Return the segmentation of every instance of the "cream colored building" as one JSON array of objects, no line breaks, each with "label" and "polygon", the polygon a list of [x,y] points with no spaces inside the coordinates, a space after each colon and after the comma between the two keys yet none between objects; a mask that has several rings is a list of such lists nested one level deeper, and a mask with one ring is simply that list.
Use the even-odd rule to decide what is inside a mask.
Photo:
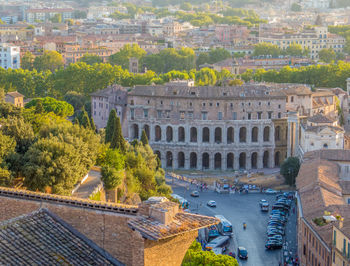
[{"label": "cream colored building", "polygon": [[316,27],[313,29],[305,29],[301,32],[295,33],[260,33],[259,39],[259,43],[270,43],[278,46],[284,50],[293,44],[297,44],[301,45],[303,49],[308,49],[310,52],[309,56],[313,59],[318,59],[318,54],[320,50],[325,49],[332,48],[336,52],[342,52],[346,42],[345,38],[341,36],[329,33],[327,27]]}]

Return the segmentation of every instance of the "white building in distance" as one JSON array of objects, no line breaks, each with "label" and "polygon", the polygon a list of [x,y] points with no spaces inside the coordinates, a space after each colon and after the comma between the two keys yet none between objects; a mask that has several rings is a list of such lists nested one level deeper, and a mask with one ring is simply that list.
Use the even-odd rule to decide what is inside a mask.
[{"label": "white building in distance", "polygon": [[5,43],[0,43],[0,67],[7,69],[11,68],[14,69],[19,69],[20,67],[20,48],[19,46],[15,46]]}]

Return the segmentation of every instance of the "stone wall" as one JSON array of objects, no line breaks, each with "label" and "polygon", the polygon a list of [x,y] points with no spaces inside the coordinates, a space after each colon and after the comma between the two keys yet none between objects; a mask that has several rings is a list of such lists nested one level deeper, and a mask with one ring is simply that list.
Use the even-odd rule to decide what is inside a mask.
[{"label": "stone wall", "polygon": [[181,265],[183,259],[185,255],[187,250],[198,235],[198,231],[192,231],[194,232],[189,232],[178,236],[163,240],[155,241],[145,240],[144,261],[144,266],[159,265],[176,266]]},{"label": "stone wall", "polygon": [[58,216],[88,238],[107,251],[120,261],[127,265],[142,265],[144,261],[144,240],[138,232],[134,231],[127,226],[127,221],[131,216],[103,211],[99,211],[87,209],[80,207],[73,207],[62,205],[36,201],[18,199],[7,197],[0,197],[0,221],[6,220],[30,213],[40,208],[45,208]]}]

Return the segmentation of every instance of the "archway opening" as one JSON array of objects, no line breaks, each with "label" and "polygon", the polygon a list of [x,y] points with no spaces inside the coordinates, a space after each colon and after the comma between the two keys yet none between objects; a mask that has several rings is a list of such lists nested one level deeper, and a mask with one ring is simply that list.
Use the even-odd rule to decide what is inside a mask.
[{"label": "archway opening", "polygon": [[246,143],[246,129],[245,127],[241,127],[240,130],[239,134],[239,138],[240,142],[244,143],[245,141]]},{"label": "archway opening", "polygon": [[216,153],[214,157],[214,168],[217,169],[221,169],[222,163],[221,155],[220,153]]},{"label": "archway opening", "polygon": [[160,141],[161,139],[161,134],[162,136],[161,131],[161,127],[157,125],[155,128],[155,141]]},{"label": "archway opening", "polygon": [[215,143],[221,143],[222,141],[222,131],[220,127],[216,127],[218,128],[215,128]]},{"label": "archway opening", "polygon": [[166,154],[166,167],[168,168],[172,168],[173,166],[173,157],[172,152],[168,151]]},{"label": "archway opening", "polygon": [[227,130],[227,143],[230,144],[234,142],[234,129],[233,127],[229,127]]},{"label": "archway opening", "polygon": [[258,128],[256,127],[255,126],[252,130],[252,137],[251,135],[252,139],[251,141],[254,142],[258,142]]},{"label": "archway opening", "polygon": [[257,169],[257,162],[258,156],[257,152],[253,152],[255,153],[252,153],[251,158],[251,165],[252,169]]},{"label": "archway opening", "polygon": [[274,159],[275,163],[275,167],[279,167],[280,165],[280,153],[278,150],[275,154],[275,158]]},{"label": "archway opening", "polygon": [[227,169],[233,169],[234,167],[234,154],[232,153],[228,153],[227,156]]},{"label": "archway opening", "polygon": [[209,155],[208,153],[203,153],[202,158],[202,165],[203,169],[209,169],[209,158],[210,160]]},{"label": "archway opening", "polygon": [[132,138],[134,139],[138,139],[139,137],[139,126],[137,124],[133,124],[132,127]]},{"label": "archway opening", "polygon": [[184,142],[185,140],[185,132],[184,127],[179,127],[178,130],[178,141],[180,142]]},{"label": "archway opening", "polygon": [[264,142],[268,142],[270,139],[270,128],[271,127],[267,126],[264,128],[264,132],[263,137]]},{"label": "archway opening", "polygon": [[173,141],[173,131],[172,127],[168,126],[166,129],[166,141],[169,142]]},{"label": "archway opening", "polygon": [[275,141],[280,141],[280,133],[281,135],[280,130],[280,126],[276,126],[278,127],[275,127]]},{"label": "archway opening", "polygon": [[177,157],[178,161],[178,168],[184,168],[185,164],[185,156],[183,152],[179,152],[178,155],[178,159]]},{"label": "archway opening", "polygon": [[246,154],[243,152],[242,152],[239,157],[239,168],[242,169],[246,169]]},{"label": "archway opening", "polygon": [[190,155],[190,168],[192,169],[196,169],[197,167],[197,154],[195,152],[191,152]]},{"label": "archway opening", "polygon": [[150,130],[149,125],[144,125],[144,130],[148,139],[150,139]]},{"label": "archway opening", "polygon": [[202,131],[202,142],[207,143],[209,143],[210,139],[210,132],[208,127],[204,127]]},{"label": "archway opening", "polygon": [[190,141],[193,142],[197,142],[197,128],[193,127],[191,127],[190,132]]}]

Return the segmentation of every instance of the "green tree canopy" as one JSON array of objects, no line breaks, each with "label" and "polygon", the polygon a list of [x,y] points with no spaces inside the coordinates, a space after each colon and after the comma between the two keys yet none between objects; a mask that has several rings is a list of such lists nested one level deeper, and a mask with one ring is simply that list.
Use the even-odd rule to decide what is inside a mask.
[{"label": "green tree canopy", "polygon": [[296,56],[303,56],[304,54],[304,52],[302,46],[299,44],[292,44],[286,48],[285,52],[287,55]]},{"label": "green tree canopy", "polygon": [[327,48],[329,49],[323,48],[325,49],[320,50],[318,54],[319,54],[319,59],[324,62],[326,63],[330,63],[336,59],[336,54],[332,48]]},{"label": "green tree canopy", "polygon": [[142,131],[141,139],[141,143],[144,145],[148,145],[148,138],[144,129]]},{"label": "green tree canopy", "polygon": [[44,51],[43,55],[35,57],[33,64],[34,68],[38,71],[42,71],[49,70],[52,72],[64,66],[64,62],[63,58],[61,54],[55,51]]},{"label": "green tree canopy", "polygon": [[128,69],[129,67],[129,59],[132,57],[139,59],[146,55],[146,51],[141,48],[140,48],[138,44],[131,44],[133,45],[126,44],[120,51],[110,56],[109,61],[111,64],[115,65],[119,65],[124,69]]},{"label": "green tree canopy", "polygon": [[103,61],[103,60],[100,56],[87,53],[85,54],[84,55],[84,56],[79,59],[80,62],[84,62],[89,65],[92,65],[96,63],[102,63]]},{"label": "green tree canopy", "polygon": [[296,157],[290,157],[287,159],[282,163],[280,171],[281,175],[283,175],[288,185],[294,185],[297,176],[300,168],[300,162],[298,158]]},{"label": "green tree canopy", "polygon": [[216,255],[214,252],[210,251],[203,251],[200,244],[196,241],[194,241],[186,253],[182,263],[182,266],[186,266],[207,265],[222,265],[237,266],[239,265],[236,259],[230,256],[226,255]]},{"label": "green tree canopy", "polygon": [[64,117],[71,116],[74,114],[74,110],[73,106],[68,103],[64,101],[60,101],[50,97],[47,97],[43,98],[35,98],[25,105],[25,108],[34,108],[37,106],[38,102],[41,102],[43,108],[48,114],[48,112],[52,112],[59,116]]},{"label": "green tree canopy", "polygon": [[282,54],[282,50],[276,45],[268,43],[258,43],[260,44],[256,44],[254,49],[253,56],[263,56],[270,55],[274,57],[276,57]]},{"label": "green tree canopy", "polygon": [[21,67],[22,69],[33,70],[34,56],[31,52],[27,51],[26,51],[21,58]]},{"label": "green tree canopy", "polygon": [[295,12],[299,12],[303,10],[302,9],[301,5],[297,3],[293,3],[291,6],[291,11]]}]

